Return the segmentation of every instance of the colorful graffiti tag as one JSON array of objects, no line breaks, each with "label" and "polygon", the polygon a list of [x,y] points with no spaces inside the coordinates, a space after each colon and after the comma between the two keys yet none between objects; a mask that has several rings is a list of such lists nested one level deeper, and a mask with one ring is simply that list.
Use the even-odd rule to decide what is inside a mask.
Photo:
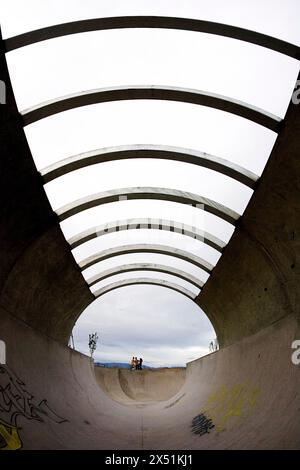
[{"label": "colorful graffiti tag", "polygon": [[20,429],[17,422],[19,417],[44,423],[48,420],[58,424],[68,421],[57,414],[51,409],[45,398],[36,404],[34,396],[27,391],[25,383],[17,377],[15,373],[9,369],[7,365],[0,365],[0,450],[16,450],[22,448],[23,444],[20,435]]},{"label": "colorful graffiti tag", "polygon": [[248,417],[257,403],[257,400],[261,392],[259,388],[247,381],[241,384],[238,384],[230,388],[224,385],[214,393],[210,395],[207,401],[201,410],[201,413],[192,420],[192,431],[196,434],[202,435],[209,432],[213,428],[218,432],[224,431],[232,422],[232,418],[240,418],[244,419]]}]

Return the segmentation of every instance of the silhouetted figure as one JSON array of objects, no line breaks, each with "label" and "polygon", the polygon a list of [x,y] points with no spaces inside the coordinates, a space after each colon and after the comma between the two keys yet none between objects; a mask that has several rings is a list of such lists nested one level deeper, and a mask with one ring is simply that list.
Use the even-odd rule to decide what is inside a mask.
[{"label": "silhouetted figure", "polygon": [[214,340],[210,342],[209,347],[209,351],[212,352],[217,351],[219,349],[219,345],[218,340],[216,337]]},{"label": "silhouetted figure", "polygon": [[141,357],[139,360],[139,368],[138,366],[139,370],[142,370],[143,359]]}]

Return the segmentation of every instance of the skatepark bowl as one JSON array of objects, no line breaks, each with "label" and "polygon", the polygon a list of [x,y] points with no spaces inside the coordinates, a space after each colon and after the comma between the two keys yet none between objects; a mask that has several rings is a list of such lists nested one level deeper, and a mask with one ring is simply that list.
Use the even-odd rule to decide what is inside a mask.
[{"label": "skatepark bowl", "polygon": [[[300,205],[300,106],[291,101],[282,123],[238,102],[186,90],[137,88],[131,89],[97,90],[93,95],[81,94],[41,106],[22,114],[17,108],[7,68],[5,52],[62,35],[107,28],[153,27],[201,31],[251,42],[253,46],[269,48],[275,54],[286,54],[292,60],[299,60],[299,48],[274,38],[217,23],[154,17],[125,17],[116,19],[90,20],[39,30],[2,41],[0,57],[0,78],[6,85],[6,103],[0,105],[1,126],[0,141],[1,208],[0,214],[0,340],[6,354],[1,354],[0,375],[0,449],[300,449],[300,366],[292,358],[294,340],[300,340],[299,257]],[[237,114],[240,119],[248,119],[278,135],[267,164],[260,178],[226,161],[202,154],[194,155],[176,150],[150,149],[159,159],[169,158],[194,164],[205,165],[207,171],[221,173],[255,190],[243,215],[237,221],[235,214],[209,200],[203,204],[214,212],[214,217],[226,217],[236,228],[227,246],[209,234],[204,241],[223,254],[214,268],[190,254],[190,261],[211,273],[205,285],[198,280],[200,294],[192,296],[189,291],[167,282],[161,282],[162,287],[177,290],[201,307],[213,324],[221,349],[187,364],[186,368],[134,371],[95,367],[91,359],[67,346],[74,324],[86,307],[106,291],[92,292],[72,254],[71,248],[60,227],[60,217],[66,216],[66,212],[54,213],[44,190],[45,179],[100,162],[104,154],[113,159],[137,157],[137,152],[149,150],[133,148],[97,153],[56,164],[56,169],[38,173],[24,133],[24,125],[71,108],[112,99],[140,99],[183,100]],[[158,195],[150,188],[141,188],[144,197],[172,198],[181,204],[184,199],[181,194],[158,188]],[[74,205],[69,210],[80,211],[82,204],[98,204],[110,196],[102,194]],[[138,246],[132,250],[167,252],[167,246]],[[73,243],[81,243],[96,232],[80,233]],[[188,254],[174,249],[172,255],[185,258]],[[185,193],[185,201],[194,198],[193,193]],[[129,188],[126,193],[133,195],[137,190]],[[147,277],[137,281],[147,283]],[[120,287],[112,283],[111,289]]]}]

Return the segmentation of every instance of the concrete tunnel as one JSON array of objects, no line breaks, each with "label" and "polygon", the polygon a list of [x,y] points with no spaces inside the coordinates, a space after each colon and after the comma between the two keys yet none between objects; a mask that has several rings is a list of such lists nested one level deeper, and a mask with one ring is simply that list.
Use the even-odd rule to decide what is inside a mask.
[{"label": "concrete tunnel", "polygon": [[[281,122],[261,112],[224,98],[185,90],[134,88],[114,89],[74,95],[45,104],[23,113],[18,111],[7,67],[6,54],[15,49],[63,35],[106,28],[182,28],[202,32],[204,25],[173,18],[126,17],[115,19],[100,19],[45,28],[1,41],[0,78],[5,85],[6,101],[0,105],[1,127],[0,137],[1,199],[0,223],[1,251],[0,288],[0,340],[5,342],[7,362],[0,365],[0,449],[300,449],[300,367],[292,359],[294,341],[300,340],[299,283],[300,181],[300,107],[292,98],[285,117]],[[52,210],[44,189],[45,182],[69,172],[109,159],[152,158],[155,153],[158,159],[171,159],[205,166],[211,171],[218,171],[252,188],[254,192],[244,214],[240,217],[232,211],[207,199],[200,201],[204,209],[234,225],[235,231],[226,247],[212,234],[206,234],[203,241],[223,254],[213,270],[208,263],[190,254],[172,250],[172,256],[186,257],[212,274],[196,297],[178,287],[161,282],[164,287],[179,290],[204,310],[216,331],[220,345],[220,350],[187,364],[187,368],[146,371],[135,377],[127,371],[95,369],[89,358],[67,346],[74,324],[84,309],[96,299],[89,287],[98,280],[115,273],[101,273],[87,284],[71,252],[72,244],[83,243],[95,235],[95,230],[79,234],[70,242],[65,239],[59,224],[63,218],[96,205],[114,201],[119,191],[103,192],[72,204],[57,213]],[[37,171],[24,131],[24,126],[51,115],[79,106],[124,99],[157,99],[186,101],[236,114],[242,119],[248,119],[279,133],[264,171],[259,178],[229,162],[168,148],[133,148],[111,149],[57,163],[43,172]],[[299,48],[274,38],[228,26],[206,23],[205,31],[247,41],[299,60]],[[198,195],[151,188],[127,188],[129,197],[170,199],[178,203],[198,203]],[[148,251],[156,249],[145,245],[120,249]],[[126,228],[138,228],[148,222],[141,220]],[[96,255],[98,261],[114,254],[110,253]],[[124,273],[134,268],[122,266]],[[167,252],[171,247],[155,248]],[[167,267],[157,266],[162,272]]]}]

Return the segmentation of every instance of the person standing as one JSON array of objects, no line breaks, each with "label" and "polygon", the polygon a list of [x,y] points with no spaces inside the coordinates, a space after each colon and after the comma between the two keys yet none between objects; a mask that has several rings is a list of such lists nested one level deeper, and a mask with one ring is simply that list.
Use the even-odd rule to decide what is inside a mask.
[{"label": "person standing", "polygon": [[130,362],[130,369],[133,370],[135,365],[134,363],[134,359],[135,359],[133,356]]},{"label": "person standing", "polygon": [[142,370],[143,359],[141,357],[139,360],[139,369]]},{"label": "person standing", "polygon": [[134,369],[137,370],[138,368],[138,362],[137,357],[134,357]]}]

